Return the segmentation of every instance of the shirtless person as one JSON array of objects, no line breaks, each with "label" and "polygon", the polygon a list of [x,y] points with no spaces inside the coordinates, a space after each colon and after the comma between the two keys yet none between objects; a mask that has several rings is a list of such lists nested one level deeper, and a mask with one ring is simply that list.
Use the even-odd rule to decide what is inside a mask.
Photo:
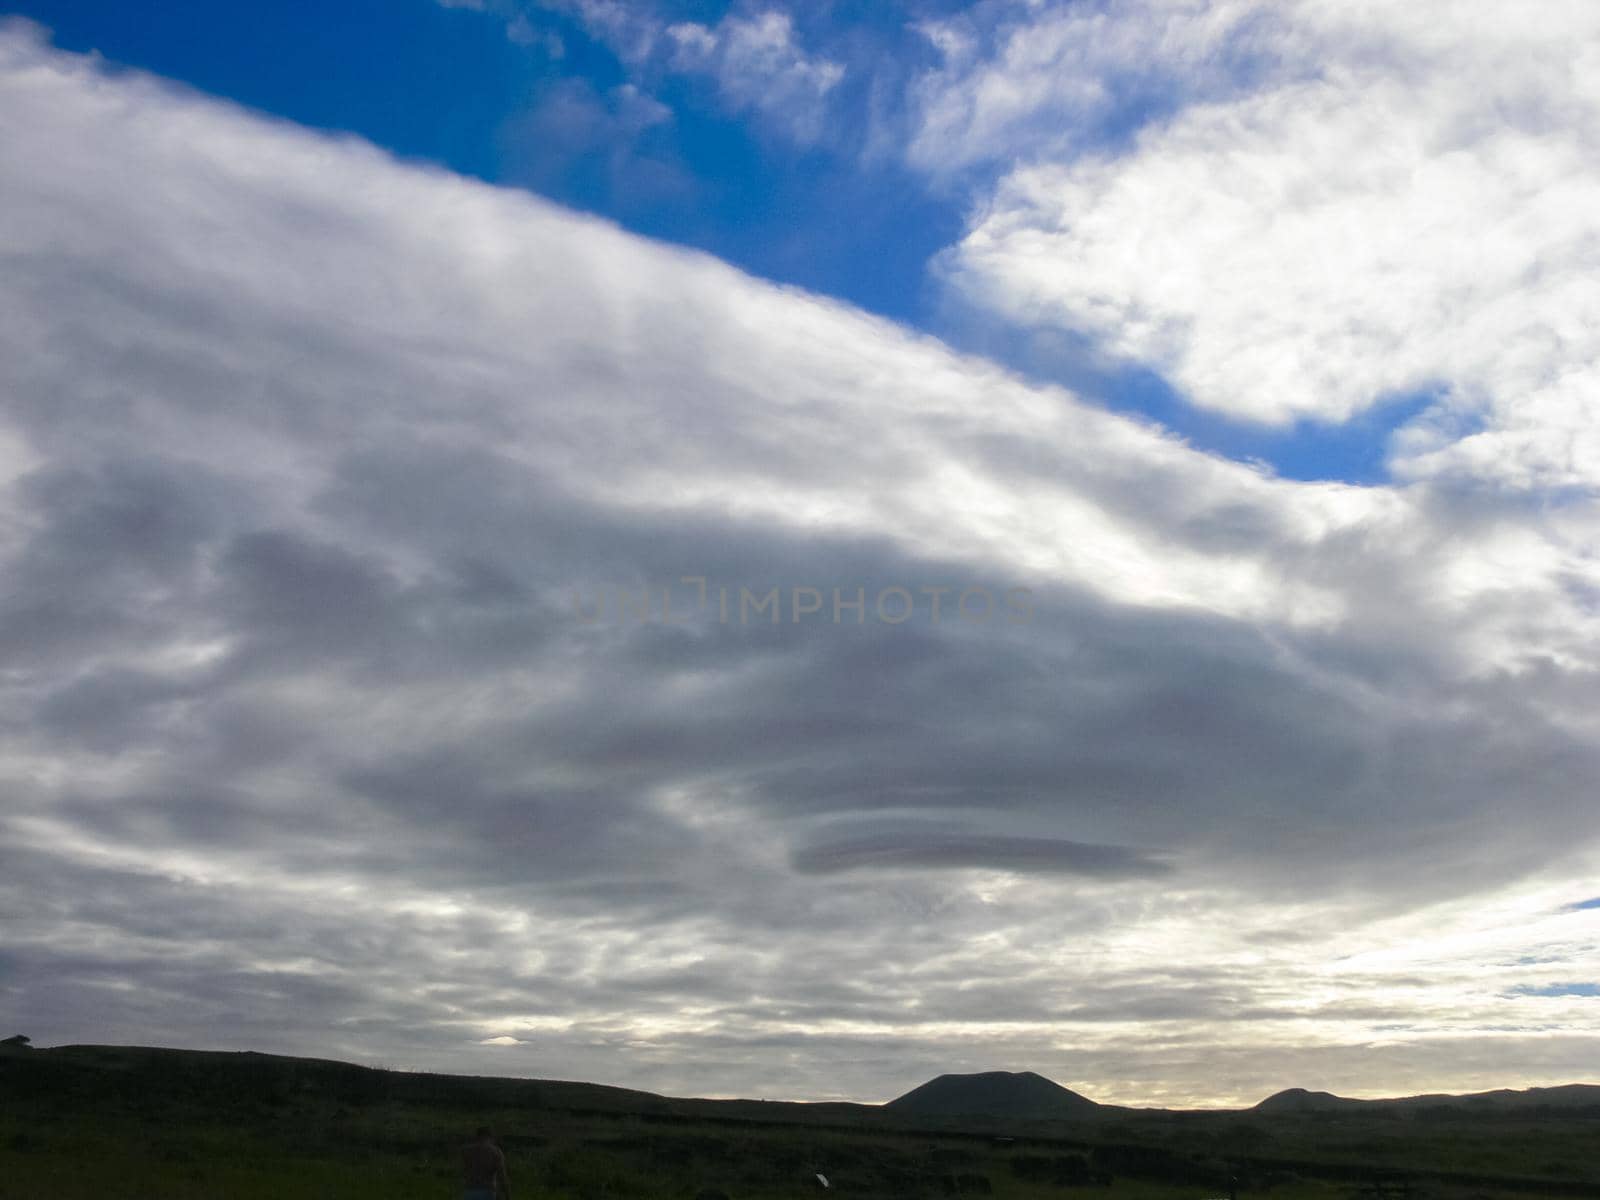
[{"label": "shirtless person", "polygon": [[504,1154],[491,1142],[491,1133],[488,1127],[479,1127],[476,1132],[475,1140],[463,1146],[461,1151],[465,1188],[463,1200],[496,1200],[497,1196],[504,1200],[510,1200],[510,1190]]}]

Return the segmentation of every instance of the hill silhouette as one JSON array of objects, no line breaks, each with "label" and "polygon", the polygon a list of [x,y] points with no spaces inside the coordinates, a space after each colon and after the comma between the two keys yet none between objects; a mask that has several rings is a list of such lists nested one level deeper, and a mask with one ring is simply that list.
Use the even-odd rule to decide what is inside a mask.
[{"label": "hill silhouette", "polygon": [[[602,1195],[620,1177],[629,1182],[617,1195],[694,1194],[736,1176],[762,1182],[763,1194],[785,1194],[798,1179],[809,1189],[818,1172],[853,1183],[851,1195],[984,1194],[984,1180],[1015,1200],[1048,1200],[1054,1189],[1089,1176],[1192,1188],[1194,1195],[1221,1195],[1247,1153],[1249,1195],[1289,1175],[1332,1189],[1367,1180],[1376,1169],[1432,1190],[1417,1194],[1591,1198],[1600,1195],[1600,1160],[1593,1155],[1600,1091],[1594,1084],[1374,1101],[1291,1088],[1248,1111],[1137,1109],[1097,1104],[1032,1072],[941,1076],[884,1105],[693,1099],[576,1081],[433,1074],[250,1052],[83,1045],[33,1049],[0,1043],[0,1193],[65,1199],[130,1195],[128,1179],[141,1180],[140,1195],[192,1194],[199,1145],[215,1151],[205,1169],[232,1172],[210,1195],[347,1195],[352,1148],[379,1180],[367,1194],[418,1195],[418,1170],[442,1183],[454,1177],[454,1151],[464,1133],[490,1115],[519,1177],[539,1180],[556,1194]],[[62,1162],[70,1162],[76,1186],[61,1190]]]},{"label": "hill silhouette", "polygon": [[1263,1100],[1253,1107],[1252,1111],[1267,1114],[1282,1114],[1339,1111],[1361,1106],[1366,1102],[1344,1098],[1325,1091],[1311,1091],[1301,1088],[1291,1088],[1279,1092]]},{"label": "hill silhouette", "polygon": [[[379,1094],[413,1102],[454,1101],[559,1107],[585,1111],[621,1111],[718,1119],[903,1124],[924,1118],[973,1117],[1003,1120],[1079,1120],[1093,1115],[1112,1120],[1181,1110],[1138,1109],[1097,1103],[1032,1071],[941,1075],[884,1104],[701,1099],[670,1096],[587,1082],[388,1071],[351,1063],[239,1051],[211,1051],[135,1046],[71,1045],[39,1049],[19,1037],[0,1040],[0,1096],[35,1082],[53,1089],[76,1079],[87,1089],[115,1090],[124,1082],[132,1094],[181,1081],[185,1091],[215,1085],[224,1092],[258,1089],[273,1093],[304,1090],[355,1098]],[[1468,1094],[1430,1094],[1384,1099],[1357,1099],[1301,1088],[1283,1089],[1245,1111],[1266,1117],[1329,1113],[1411,1113],[1430,1109],[1477,1113],[1582,1112],[1600,1117],[1600,1084],[1494,1090]]]},{"label": "hill silhouette", "polygon": [[947,1074],[939,1076],[887,1103],[884,1107],[895,1114],[933,1117],[954,1116],[985,1116],[1030,1119],[1068,1119],[1096,1114],[1102,1106],[1033,1072],[994,1071],[971,1074]]},{"label": "hill silhouette", "polygon": [[1561,1086],[1518,1090],[1504,1089],[1462,1095],[1430,1094],[1388,1099],[1358,1099],[1342,1097],[1327,1092],[1293,1088],[1278,1092],[1257,1104],[1251,1111],[1271,1115],[1334,1112],[1350,1113],[1388,1109],[1404,1110],[1438,1108],[1512,1112],[1543,1109],[1576,1109],[1600,1111],[1600,1085],[1573,1084]]}]

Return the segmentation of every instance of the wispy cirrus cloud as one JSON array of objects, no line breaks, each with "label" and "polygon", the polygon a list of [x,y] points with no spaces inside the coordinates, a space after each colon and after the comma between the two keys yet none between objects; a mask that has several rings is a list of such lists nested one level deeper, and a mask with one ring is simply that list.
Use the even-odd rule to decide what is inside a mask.
[{"label": "wispy cirrus cloud", "polygon": [[845,75],[846,66],[803,45],[790,12],[781,6],[730,10],[713,22],[676,20],[666,6],[605,0],[539,0],[535,4],[514,0],[482,0],[470,7],[494,10],[522,40],[543,44],[529,17],[537,13],[558,14],[576,23],[586,35],[610,50],[633,77],[632,86],[652,88],[671,76],[708,80],[722,105],[731,115],[752,115],[797,143],[810,143],[821,135],[828,117],[828,96]]},{"label": "wispy cirrus cloud", "polygon": [[667,61],[674,70],[703,73],[715,78],[721,95],[733,111],[755,111],[782,123],[789,135],[802,143],[817,140],[827,117],[826,98],[845,75],[843,64],[809,54],[799,45],[792,19],[784,10],[768,10],[748,15],[729,13],[713,26],[684,21],[667,26],[664,34],[673,47]]}]

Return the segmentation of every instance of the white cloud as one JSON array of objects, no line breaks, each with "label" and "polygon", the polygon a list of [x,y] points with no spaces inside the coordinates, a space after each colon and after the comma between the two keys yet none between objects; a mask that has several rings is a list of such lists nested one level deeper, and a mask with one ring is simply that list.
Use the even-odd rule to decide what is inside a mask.
[{"label": "white cloud", "polygon": [[[946,70],[924,81],[922,130],[909,149],[913,161],[940,171],[985,157],[1000,162],[1003,176],[944,265],[950,282],[970,299],[1022,325],[1082,330],[1109,355],[1157,368],[1197,405],[1251,422],[1343,421],[1392,397],[1435,392],[1434,409],[1394,440],[1395,468],[1403,477],[1466,476],[1522,489],[1600,483],[1600,438],[1594,396],[1600,381],[1600,252],[1589,215],[1599,207],[1600,11],[1586,4],[1540,4],[1537,19],[1508,6],[1172,3],[1146,2],[1030,11],[986,57],[958,51]],[[1045,135],[1053,127],[1103,134],[1094,117],[1146,93],[1157,114],[1128,142]]]},{"label": "white cloud", "polygon": [[[1252,1100],[1284,1081],[1361,1081],[1372,1089],[1560,1081],[1600,1035],[1575,999],[1510,995],[1516,984],[1593,974],[1597,910],[1561,911],[1592,894],[1600,740],[1600,584],[1591,507],[1531,507],[1427,484],[1370,489],[1280,481],[853,311],[571,213],[59,54],[14,24],[0,38],[0,464],[0,780],[8,1010],[38,1039],[211,1043],[593,1079],[673,1090],[883,1098],[938,1071],[1026,1065],[1110,1100]],[[573,586],[660,584],[690,573],[735,585],[1030,585],[1037,614],[1029,625],[584,624],[570,611]],[[1378,1076],[1362,1047],[1390,1043]]]},{"label": "white cloud", "polygon": [[715,77],[722,95],[735,111],[757,111],[780,123],[796,140],[811,141],[821,134],[826,115],[825,98],[844,76],[843,65],[807,54],[795,39],[793,23],[787,12],[771,10],[750,17],[730,13],[713,27],[690,22],[670,25],[665,32],[675,47],[669,62],[680,71],[706,73]]},{"label": "white cloud", "polygon": [[940,176],[978,167],[1006,169],[1020,161],[1046,160],[1079,151],[1105,135],[1105,123],[1126,115],[1124,110],[1168,98],[1176,87],[1185,99],[1234,89],[1230,68],[1250,62],[1252,20],[1261,10],[1255,0],[1103,0],[1097,3],[1043,4],[988,0],[959,15],[915,27],[941,55],[942,63],[913,82],[908,99],[915,119],[904,153],[914,166]]},{"label": "white cloud", "polygon": [[[610,49],[634,77],[628,86],[657,81],[668,71],[713,80],[720,100],[731,113],[756,113],[766,124],[799,143],[815,141],[822,134],[828,115],[828,96],[845,75],[844,65],[810,52],[798,40],[791,15],[779,8],[727,13],[713,25],[691,22],[669,22],[655,5],[614,0],[535,0],[536,7],[563,12],[579,23],[589,36]],[[509,26],[525,41],[533,32],[524,15],[518,15]],[[504,0],[515,12],[522,0]]]},{"label": "white cloud", "polygon": [[591,36],[610,46],[624,63],[635,64],[642,62],[655,52],[661,35],[661,24],[649,11],[648,7],[628,0],[547,0],[546,6],[570,12],[577,16]]}]

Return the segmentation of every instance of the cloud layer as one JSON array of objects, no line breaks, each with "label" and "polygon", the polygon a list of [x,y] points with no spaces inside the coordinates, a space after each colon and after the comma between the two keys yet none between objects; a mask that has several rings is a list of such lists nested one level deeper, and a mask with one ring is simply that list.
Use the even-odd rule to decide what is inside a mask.
[{"label": "cloud layer", "polygon": [[[1028,1067],[1110,1101],[1252,1101],[1284,1082],[1362,1092],[1562,1080],[1596,1047],[1592,998],[1551,988],[1594,975],[1599,912],[1581,907],[1600,829],[1589,798],[1599,762],[1593,509],[1424,482],[1386,490],[1284,482],[882,322],[543,203],[411,165],[50,49],[35,29],[0,33],[0,571],[0,758],[6,1009],[36,1041],[127,1040],[299,1050],[437,1068],[587,1078],[683,1092],[883,1099],[941,1070]],[[1028,619],[964,619],[960,596],[1029,594]],[[873,600],[898,588],[916,601],[910,620],[881,620]],[[585,604],[621,590],[632,607],[587,617]],[[737,603],[776,589],[779,606],[748,616]]]}]

